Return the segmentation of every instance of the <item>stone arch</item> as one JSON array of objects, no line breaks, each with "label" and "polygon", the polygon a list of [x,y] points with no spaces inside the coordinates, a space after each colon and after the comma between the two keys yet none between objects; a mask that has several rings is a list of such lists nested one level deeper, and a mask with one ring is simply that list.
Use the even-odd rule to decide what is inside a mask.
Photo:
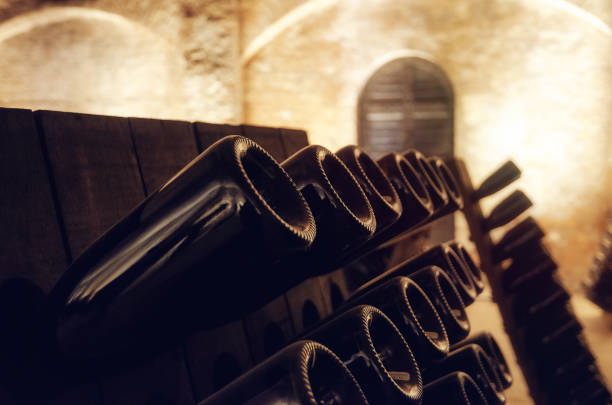
[{"label": "stone arch", "polygon": [[[596,248],[610,197],[610,152],[609,129],[612,125],[612,97],[609,90],[612,74],[612,37],[608,26],[595,17],[562,0],[492,2],[484,0],[469,0],[451,3],[433,0],[361,2],[357,0],[348,0],[323,2],[309,14],[280,30],[243,63],[245,121],[258,124],[305,128],[308,132],[310,142],[324,145],[332,150],[357,141],[356,109],[359,92],[371,70],[373,62],[401,49],[413,49],[431,56],[452,80],[455,97],[455,154],[464,159],[475,182],[479,182],[506,159],[511,158],[526,171],[515,187],[521,187],[535,203],[531,213],[538,218],[554,240],[550,247],[563,265],[561,272],[574,282],[589,265]],[[589,202],[580,202],[569,195],[589,195]],[[484,202],[487,213],[498,200],[493,198]],[[570,245],[579,253],[568,254]],[[591,173],[587,177],[576,173]]]},{"label": "stone arch", "polygon": [[[454,156],[454,94],[451,82],[445,72],[435,63],[420,52],[393,52],[374,64],[375,69],[365,82],[359,93],[359,99],[357,103],[357,142],[375,159],[389,152],[396,152],[415,148],[428,156],[440,156],[446,158]],[[444,218],[436,222],[430,229],[430,243],[447,241],[454,237],[454,219]]]},{"label": "stone arch", "polygon": [[383,59],[385,63],[377,67],[367,80],[359,93],[357,105],[357,140],[359,145],[364,147],[375,159],[388,152],[415,148],[428,155],[448,157],[453,156],[453,129],[454,95],[450,80],[444,71],[436,64],[424,57],[409,55]]},{"label": "stone arch", "polygon": [[0,66],[0,103],[4,106],[37,109],[51,109],[114,115],[152,116],[162,118],[176,117],[180,115],[179,107],[185,100],[182,88],[183,57],[167,41],[140,24],[117,14],[84,7],[50,7],[16,16],[0,25],[0,52],[3,56]]}]

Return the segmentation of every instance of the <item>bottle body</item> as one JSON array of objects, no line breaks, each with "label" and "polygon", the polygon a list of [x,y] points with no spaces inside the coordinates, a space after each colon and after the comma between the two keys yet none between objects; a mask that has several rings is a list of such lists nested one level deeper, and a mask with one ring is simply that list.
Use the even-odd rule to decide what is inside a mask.
[{"label": "bottle body", "polygon": [[301,405],[318,405],[323,403],[333,405],[347,403],[361,405],[368,405],[361,388],[351,373],[343,364],[338,357],[323,345],[309,341],[299,341],[287,347],[279,352],[200,403],[200,405],[223,405],[228,404],[263,405],[275,403],[281,403]]},{"label": "bottle body", "polygon": [[51,316],[60,350],[79,358],[90,359],[130,353],[146,346],[155,347],[195,329],[239,318],[247,309],[255,309],[282,291],[286,286],[258,281],[274,266],[266,266],[298,251],[304,251],[313,242],[316,229],[310,210],[290,178],[267,152],[246,138],[236,136],[224,138],[210,147],[93,244],[77,259],[63,276],[50,294]]},{"label": "bottle body", "polygon": [[370,306],[362,305],[350,309],[307,333],[304,337],[321,342],[334,351],[355,376],[364,391],[366,397],[371,405],[380,405],[388,403],[417,404],[422,397],[422,382],[419,368],[410,348],[393,322],[382,311]]}]

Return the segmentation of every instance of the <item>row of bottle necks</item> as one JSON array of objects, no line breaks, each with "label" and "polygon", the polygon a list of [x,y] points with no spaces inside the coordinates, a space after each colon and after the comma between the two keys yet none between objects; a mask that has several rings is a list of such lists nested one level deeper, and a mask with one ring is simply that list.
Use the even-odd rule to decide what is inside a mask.
[{"label": "row of bottle necks", "polygon": [[612,400],[594,356],[587,344],[583,333],[582,326],[572,308],[569,293],[559,279],[557,272],[558,267],[544,241],[545,233],[533,218],[528,216],[515,224],[504,236],[491,252],[492,261],[501,269],[501,284],[505,300],[511,303],[512,322],[519,331],[515,336],[516,344],[524,355],[522,361],[528,369],[528,376],[538,388],[539,395],[548,403],[587,404],[610,404]]},{"label": "row of bottle necks", "polygon": [[75,359],[110,358],[120,359],[145,346],[153,333],[160,335],[159,324],[166,325],[161,337],[150,344],[178,339],[202,328],[207,329],[240,319],[308,279],[329,273],[387,242],[460,208],[463,201],[452,175],[441,159],[427,158],[414,149],[403,154],[391,153],[376,161],[354,145],[344,148],[335,154],[320,146],[307,146],[280,164],[255,143],[241,136],[229,136],[212,145],[89,247],[65,272],[49,295],[46,305],[59,351]]},{"label": "row of bottle necks", "polygon": [[[307,146],[279,165],[261,148],[246,138],[231,136],[223,139],[210,147],[87,249],[64,274],[44,303],[43,338],[50,335],[55,357],[79,365],[85,376],[94,371],[87,364],[95,363],[97,369],[111,368],[137,353],[144,355],[191,335],[199,329],[209,329],[241,319],[308,279],[329,273],[371,251],[460,208],[463,200],[452,174],[441,159],[425,157],[417,151],[389,154],[375,162],[356,146],[346,147],[334,154],[319,146]],[[412,261],[413,267],[440,264],[457,292],[459,301],[469,305],[483,288],[482,276],[459,245],[448,244],[436,247]],[[446,328],[435,331],[423,329],[422,338],[428,341],[449,340]],[[306,304],[302,311],[302,321],[317,318]],[[387,274],[374,280],[361,290],[390,281]],[[438,313],[425,324],[434,327],[442,315]],[[454,318],[458,310],[449,310],[448,320]],[[461,330],[461,322],[455,320],[453,326]],[[500,223],[489,217],[489,223]]]},{"label": "row of bottle necks", "polygon": [[[434,404],[439,402],[501,404],[505,402],[504,390],[513,382],[508,366],[494,338],[488,333],[480,333],[466,340],[471,328],[462,296],[466,294],[465,286],[482,283],[481,273],[459,243],[450,243],[432,248],[376,277],[358,289],[330,316],[311,325],[292,339],[294,343],[274,355],[203,402],[207,404],[238,403],[258,404],[275,403],[323,403],[327,404],[356,403],[385,404],[389,403]],[[458,271],[463,273],[464,281],[459,285],[454,281]],[[470,305],[481,290],[480,286],[466,303]]]}]

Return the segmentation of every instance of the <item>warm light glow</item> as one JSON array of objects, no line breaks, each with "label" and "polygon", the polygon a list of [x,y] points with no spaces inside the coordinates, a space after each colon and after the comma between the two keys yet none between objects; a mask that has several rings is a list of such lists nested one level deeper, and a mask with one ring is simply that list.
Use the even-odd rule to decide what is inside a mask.
[{"label": "warm light glow", "polygon": [[[357,102],[364,85],[378,68],[397,57],[417,56],[437,64],[449,77],[455,96],[455,154],[465,159],[476,184],[506,159],[511,158],[523,169],[523,178],[514,186],[525,190],[536,206],[530,211],[547,230],[552,250],[561,266],[561,272],[571,288],[577,288],[589,265],[605,222],[606,211],[611,202],[612,138],[609,134],[612,123],[612,38],[609,27],[599,18],[563,0],[489,2],[485,0],[450,2],[439,0],[417,0],[406,3],[389,0],[366,2],[348,0],[343,2],[308,3],[311,14],[291,19],[291,28],[262,32],[266,43],[244,57],[245,119],[254,123],[306,128],[311,143],[319,143],[333,150],[357,140]],[[506,190],[483,203],[487,211],[511,190]]]}]

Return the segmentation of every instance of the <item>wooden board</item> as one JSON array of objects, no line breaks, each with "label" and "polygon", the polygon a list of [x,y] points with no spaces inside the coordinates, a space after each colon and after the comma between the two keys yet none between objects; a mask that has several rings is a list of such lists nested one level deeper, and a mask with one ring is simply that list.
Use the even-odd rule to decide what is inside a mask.
[{"label": "wooden board", "polygon": [[252,365],[252,360],[250,356],[242,322],[238,321],[220,327],[213,330],[200,332],[188,338],[186,342],[186,357],[192,380],[196,401],[200,401],[219,389],[232,379],[247,371]]},{"label": "wooden board", "polygon": [[37,111],[35,114],[46,143],[51,168],[56,187],[60,212],[63,220],[71,256],[75,258],[98,237],[124,216],[144,198],[143,187],[135,157],[127,118],[113,117],[50,111]]},{"label": "wooden board", "polygon": [[0,194],[0,246],[0,261],[2,268],[0,272],[0,281],[12,277],[25,277],[39,285],[47,293],[67,267],[67,259],[55,206],[53,200],[52,191],[41,144],[35,125],[33,113],[29,110],[0,108],[0,180],[2,187]]},{"label": "wooden board", "polygon": [[327,316],[334,312],[349,296],[350,294],[344,274],[343,270],[339,269],[331,273],[317,277],[319,283],[321,294],[323,298],[325,306],[325,316]]},{"label": "wooden board", "polygon": [[316,278],[312,278],[305,281],[290,290],[285,294],[289,306],[289,310],[292,318],[295,332],[298,335],[308,327],[314,324],[319,319],[325,317],[328,313],[320,286],[319,282]]},{"label": "wooden board", "polygon": [[[122,405],[160,403],[171,403],[177,405],[194,405],[193,391],[185,360],[184,346],[181,344],[136,366],[101,381],[104,403],[110,405]],[[130,118],[129,122],[137,159],[145,189],[145,194],[150,194],[161,186],[188,163],[197,156],[197,145],[192,125],[188,122],[134,118]]]},{"label": "wooden board", "polygon": [[224,124],[213,124],[201,122],[195,122],[193,124],[200,153],[217,141],[228,135],[240,135],[241,131],[239,126]]},{"label": "wooden board", "polygon": [[152,359],[126,370],[121,371],[112,376],[106,377],[100,383],[103,394],[104,404],[113,405],[139,405],[158,404],[191,405],[195,403],[189,375],[185,361],[183,348],[180,346],[159,355]]},{"label": "wooden board", "polygon": [[280,131],[282,140],[284,145],[286,158],[292,155],[309,144],[307,134],[304,130],[295,129],[281,128]]},{"label": "wooden board", "polygon": [[129,123],[139,164],[141,170],[146,193],[148,194],[156,190],[198,155],[198,150],[192,124],[188,122],[138,118],[129,118]]},{"label": "wooden board", "polygon": [[[58,191],[58,198],[65,224],[70,248],[75,257],[108,228],[124,216],[145,197],[145,193],[128,121],[123,118],[41,111],[37,114],[48,148],[50,161]],[[173,403],[191,405],[193,400],[181,347],[124,370],[118,370],[115,376],[101,378],[99,382],[105,404],[145,404],[152,400],[166,399]],[[141,146],[146,142],[145,135],[141,132],[134,137],[139,140],[146,165],[143,175],[152,185],[166,174],[168,166],[182,166],[182,162],[174,163],[167,159],[164,164],[152,164],[154,148],[164,143],[164,139],[157,139],[158,133],[151,133],[150,138],[153,149]],[[192,152],[195,156],[195,142],[192,137]]]},{"label": "wooden board", "polygon": [[240,125],[242,135],[254,141],[258,144],[274,157],[277,161],[281,162],[287,157],[281,135],[280,129],[269,127],[262,127],[250,125]]},{"label": "wooden board", "polygon": [[293,326],[285,297],[280,296],[257,311],[249,315],[245,319],[245,328],[251,354],[255,363],[259,363],[286,345],[294,334]]}]

